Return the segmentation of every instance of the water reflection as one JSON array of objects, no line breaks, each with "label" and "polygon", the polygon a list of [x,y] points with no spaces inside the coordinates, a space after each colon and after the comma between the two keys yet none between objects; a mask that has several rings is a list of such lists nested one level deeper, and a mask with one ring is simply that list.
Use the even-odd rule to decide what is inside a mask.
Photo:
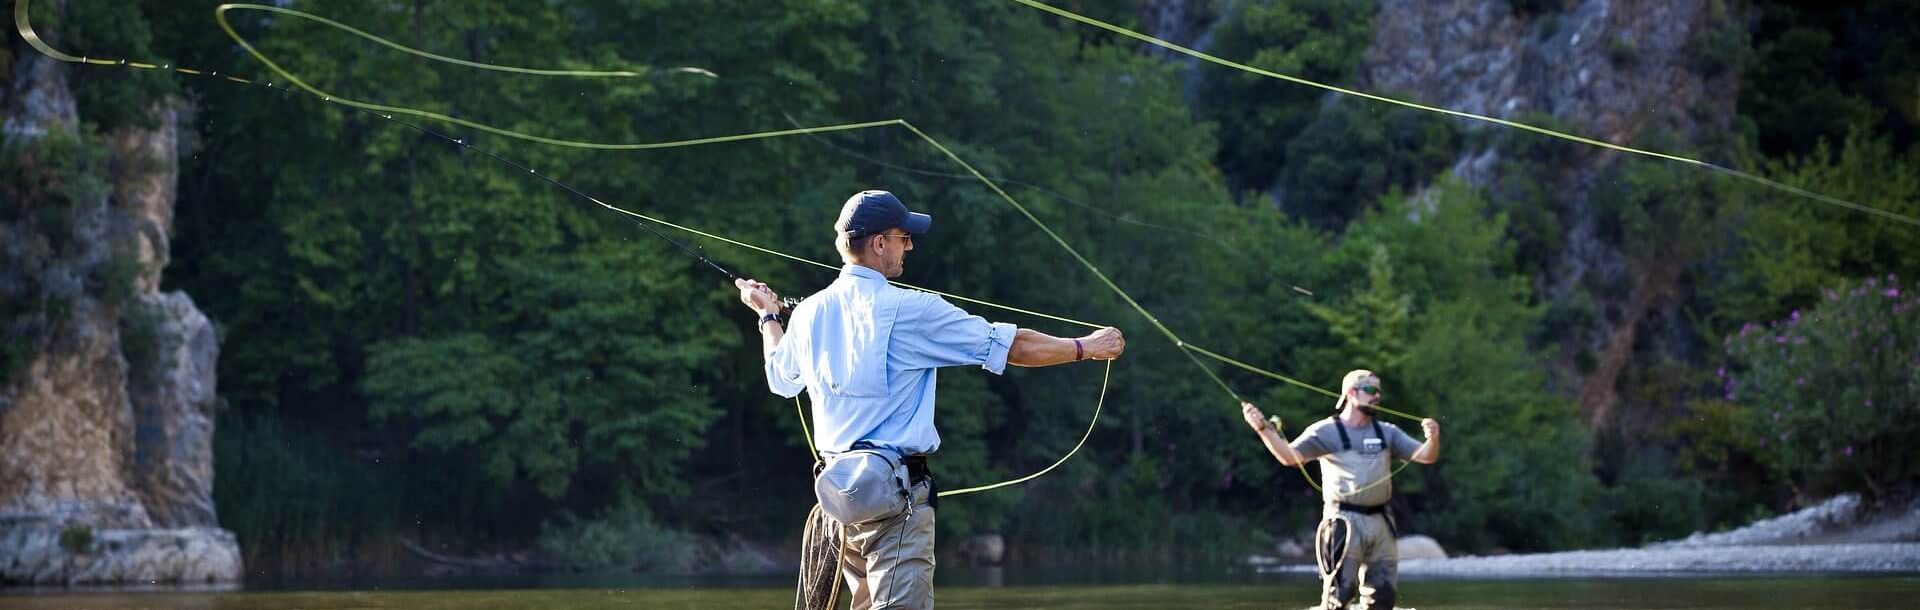
[{"label": "water reflection", "polygon": [[[789,575],[767,575],[751,577],[638,578],[630,576],[575,576],[534,579],[434,579],[403,590],[384,588],[222,592],[92,591],[10,590],[0,594],[0,610],[455,610],[585,610],[645,608],[696,610],[783,609],[792,607]],[[1871,577],[1851,576],[1742,577],[1678,575],[1669,578],[1555,579],[1509,581],[1414,580],[1403,582],[1403,601],[1424,610],[1697,609],[1779,610],[1808,607],[1907,608],[1920,592],[1920,577],[1908,575]],[[1057,610],[1190,610],[1302,608],[1314,601],[1316,584],[1306,577],[1282,578],[1247,573],[1210,576],[1239,582],[1099,584],[1021,584],[1035,579],[1104,580],[1106,571],[1036,573],[1015,568],[952,570],[935,594],[943,610],[1034,608]],[[1171,570],[1165,576],[1176,580],[1181,574]]]}]

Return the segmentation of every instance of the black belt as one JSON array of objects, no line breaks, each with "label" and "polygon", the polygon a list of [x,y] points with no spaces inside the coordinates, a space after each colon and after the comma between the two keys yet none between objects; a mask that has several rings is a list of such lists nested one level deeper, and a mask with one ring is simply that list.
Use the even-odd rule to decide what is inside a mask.
[{"label": "black belt", "polygon": [[907,467],[911,484],[918,484],[924,481],[928,486],[928,502],[929,508],[938,510],[938,496],[939,492],[937,484],[931,476],[926,455],[913,455],[903,458],[903,462]]},{"label": "black belt", "polygon": [[908,471],[910,482],[916,484],[924,480],[931,479],[928,464],[927,456],[923,455],[905,456],[902,460]]},{"label": "black belt", "polygon": [[1344,511],[1348,511],[1371,515],[1378,514],[1384,514],[1386,510],[1386,505],[1365,506],[1343,502],[1337,502],[1338,508]]}]

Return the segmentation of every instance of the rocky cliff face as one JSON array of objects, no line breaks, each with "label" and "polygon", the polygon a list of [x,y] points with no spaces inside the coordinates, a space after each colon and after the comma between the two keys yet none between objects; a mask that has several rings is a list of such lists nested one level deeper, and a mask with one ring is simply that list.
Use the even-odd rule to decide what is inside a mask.
[{"label": "rocky cliff face", "polygon": [[[1358,89],[1467,112],[1536,124],[1549,115],[1565,132],[1629,145],[1650,134],[1663,134],[1671,141],[1700,143],[1730,131],[1739,82],[1734,71],[1711,69],[1699,55],[1697,41],[1734,18],[1715,0],[1566,0],[1522,3],[1511,0],[1379,0],[1372,39],[1352,85]],[[1576,144],[1567,159],[1556,160],[1551,181],[1566,247],[1535,283],[1541,298],[1552,303],[1581,297],[1582,286],[1622,286],[1617,294],[1594,294],[1597,323],[1564,347],[1559,360],[1590,423],[1604,427],[1618,401],[1614,391],[1650,321],[1671,321],[1685,280],[1678,271],[1686,261],[1643,261],[1602,239],[1589,195],[1624,153]],[[1157,37],[1204,47],[1211,24],[1194,25],[1195,16],[1214,14],[1198,0],[1149,0],[1141,5],[1140,21]],[[1473,187],[1498,191],[1506,161],[1493,146],[1461,151],[1449,172]],[[1489,124],[1471,123],[1468,127],[1506,137],[1541,138]],[[1584,369],[1573,363],[1578,352],[1596,354],[1594,366]]]},{"label": "rocky cliff face", "polygon": [[[1401,95],[1432,105],[1525,122],[1531,117],[1550,116],[1571,133],[1622,144],[1634,144],[1647,134],[1662,134],[1677,142],[1703,142],[1730,131],[1738,89],[1737,75],[1727,72],[1709,74],[1695,53],[1696,43],[1731,18],[1708,0],[1582,0],[1540,3],[1533,13],[1517,13],[1509,0],[1383,0],[1375,20],[1375,36],[1359,72],[1360,89]],[[1563,354],[1563,369],[1573,373],[1571,354],[1583,350],[1596,354],[1594,367],[1576,376],[1577,397],[1590,424],[1601,428],[1612,420],[1617,385],[1651,319],[1672,320],[1686,260],[1643,261],[1598,238],[1598,217],[1587,201],[1605,172],[1626,154],[1583,145],[1554,172],[1567,248],[1537,283],[1542,298],[1551,302],[1573,297],[1582,285],[1625,286],[1624,292],[1597,295],[1599,325]],[[1492,149],[1464,151],[1451,172],[1472,186],[1494,189],[1502,170],[1500,155]]]},{"label": "rocky cliff face", "polygon": [[154,108],[160,124],[153,130],[124,130],[113,135],[113,204],[117,211],[113,242],[129,251],[138,264],[133,286],[137,299],[120,323],[148,342],[138,366],[132,367],[127,385],[134,426],[129,466],[133,486],[157,527],[217,526],[211,493],[213,481],[211,445],[218,347],[213,325],[184,292],[159,292],[160,276],[168,258],[178,164],[178,109],[164,105]]},{"label": "rocky cliff face", "polygon": [[[80,146],[104,147],[103,175],[62,176],[54,185],[88,177],[104,186],[69,200],[5,201],[12,213],[0,218],[0,247],[8,264],[0,273],[0,295],[11,304],[40,304],[30,313],[4,320],[15,367],[0,385],[0,583],[31,584],[217,582],[238,580],[240,555],[233,534],[218,528],[212,500],[211,408],[214,403],[216,343],[211,323],[183,292],[160,293],[159,274],[166,264],[177,168],[178,130],[173,101],[156,102],[159,125],[152,129],[124,128],[97,138],[78,136],[80,121],[65,67],[14,41],[11,81],[4,93],[4,135],[23,176],[52,171],[37,164],[52,162],[34,147],[49,138],[79,138]],[[8,191],[32,200],[36,190],[21,188]]]},{"label": "rocky cliff face", "polygon": [[[1205,46],[1204,36],[1219,17],[1215,3],[1189,0],[1143,0],[1138,10],[1143,31],[1158,38],[1191,48]],[[1149,52],[1155,53],[1167,58],[1186,61],[1190,64],[1195,60],[1167,49],[1154,46],[1148,48]]]},{"label": "rocky cliff face", "polygon": [[[1728,82],[1711,82],[1698,71],[1688,51],[1697,34],[1718,24],[1708,9],[1709,0],[1585,0],[1561,3],[1530,14],[1516,13],[1507,0],[1383,0],[1376,18],[1374,39],[1361,68],[1359,86],[1368,91],[1400,92],[1425,103],[1501,118],[1518,119],[1532,112],[1550,114],[1582,135],[1625,144],[1650,128],[1664,129],[1693,140],[1703,129],[1724,129],[1735,108]],[[1603,165],[1614,153],[1596,154],[1588,166]]]}]

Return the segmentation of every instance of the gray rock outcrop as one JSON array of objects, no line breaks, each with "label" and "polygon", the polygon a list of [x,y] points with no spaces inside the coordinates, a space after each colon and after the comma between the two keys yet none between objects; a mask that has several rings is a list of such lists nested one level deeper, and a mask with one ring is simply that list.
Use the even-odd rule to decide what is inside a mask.
[{"label": "gray rock outcrop", "polygon": [[6,303],[9,370],[0,382],[0,584],[139,584],[232,582],[241,576],[239,547],[232,533],[219,528],[212,498],[212,443],[217,345],[212,324],[183,292],[160,293],[160,273],[166,264],[177,174],[177,101],[157,100],[150,110],[160,119],[154,129],[121,128],[99,137],[83,136],[66,67],[14,40],[12,81],[4,92],[4,139],[27,172],[49,170],[28,165],[47,138],[75,139],[106,159],[104,167],[82,167],[77,171],[104,188],[40,192],[18,188],[24,200],[1,202],[10,212],[0,218],[0,296]]},{"label": "gray rock outcrop", "polygon": [[[1550,116],[1572,134],[1631,146],[1651,134],[1662,134],[1677,142],[1701,143],[1730,132],[1740,82],[1732,70],[1706,70],[1695,43],[1737,18],[1707,0],[1578,0],[1546,5],[1538,14],[1520,14],[1505,0],[1382,0],[1375,22],[1374,39],[1359,70],[1359,89],[1405,96],[1430,105],[1511,120]],[[1560,369],[1573,371],[1572,354],[1583,350],[1596,354],[1597,365],[1578,375],[1578,401],[1590,426],[1606,427],[1617,399],[1615,388],[1644,334],[1644,323],[1658,315],[1672,320],[1687,252],[1626,252],[1600,238],[1600,218],[1588,201],[1606,172],[1627,154],[1594,146],[1575,146],[1567,159],[1556,160],[1552,186],[1567,247],[1535,283],[1542,300],[1558,301],[1576,296],[1584,285],[1627,286],[1619,295],[1598,295],[1599,323],[1579,341],[1565,345]],[[1463,150],[1450,172],[1471,186],[1498,191],[1502,163],[1496,149]],[[1546,137],[1510,132],[1509,137]]]}]

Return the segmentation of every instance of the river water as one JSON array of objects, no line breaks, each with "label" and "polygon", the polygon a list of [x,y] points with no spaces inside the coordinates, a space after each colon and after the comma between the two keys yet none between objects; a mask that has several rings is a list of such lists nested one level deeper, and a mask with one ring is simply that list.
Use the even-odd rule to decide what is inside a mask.
[{"label": "river water", "polygon": [[[651,609],[726,610],[791,608],[791,590],[782,577],[768,576],[724,579],[604,577],[456,580],[308,585],[308,590],[183,591],[9,591],[0,593],[0,610],[358,610],[381,609],[458,610],[576,610]],[[1661,577],[1505,580],[1451,580],[1409,579],[1402,583],[1401,607],[1425,610],[1644,609],[1672,608],[1746,610],[1817,608],[1891,609],[1920,607],[1920,575],[1798,575],[1790,576],[1676,575]],[[1186,575],[1070,573],[1012,576],[1005,573],[953,571],[938,583],[936,602],[943,610],[1010,609],[1123,609],[1188,610],[1306,608],[1315,600],[1316,584],[1303,575],[1238,575],[1191,578]]]}]

